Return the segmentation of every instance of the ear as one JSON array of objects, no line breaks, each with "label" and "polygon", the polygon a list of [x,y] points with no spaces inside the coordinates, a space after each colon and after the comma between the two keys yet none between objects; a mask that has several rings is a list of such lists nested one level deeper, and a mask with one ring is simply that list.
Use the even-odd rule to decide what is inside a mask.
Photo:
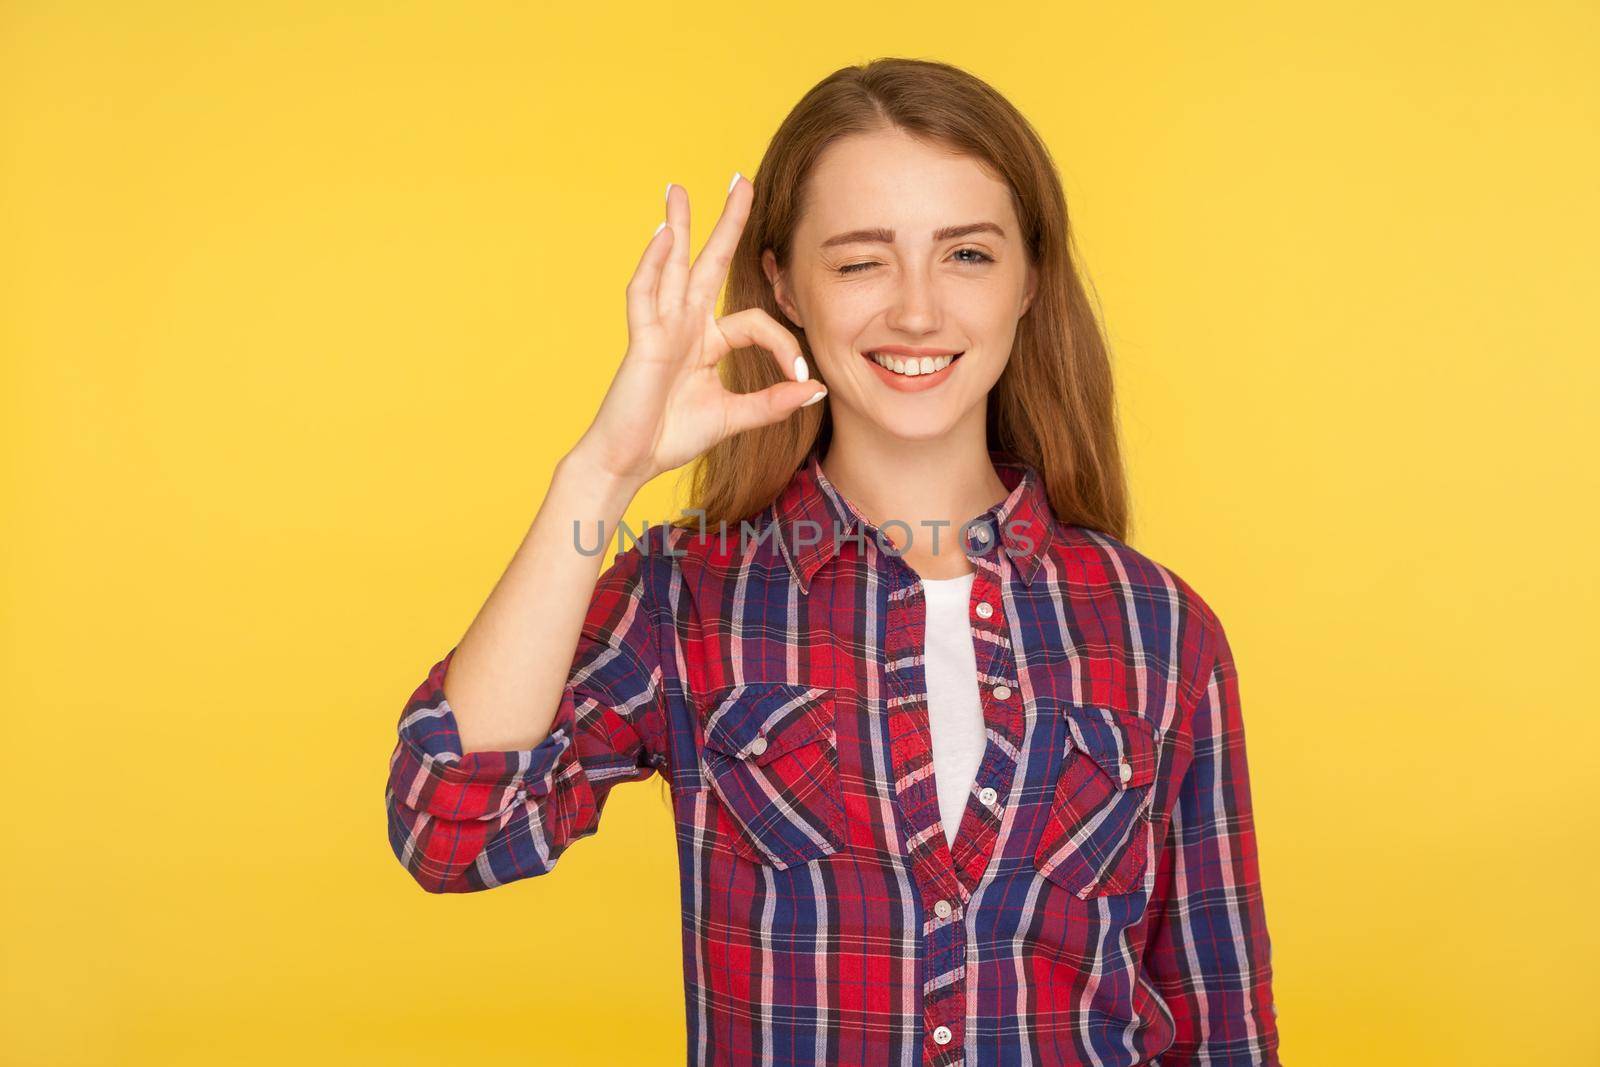
[{"label": "ear", "polygon": [[769,247],[763,250],[761,260],[763,271],[773,291],[775,301],[788,319],[797,327],[804,329],[798,311],[790,298],[783,275],[777,264],[775,255]]},{"label": "ear", "polygon": [[1037,271],[1033,264],[1029,263],[1027,269],[1027,277],[1026,288],[1021,311],[1018,318],[1026,314],[1035,298],[1037,291]]}]

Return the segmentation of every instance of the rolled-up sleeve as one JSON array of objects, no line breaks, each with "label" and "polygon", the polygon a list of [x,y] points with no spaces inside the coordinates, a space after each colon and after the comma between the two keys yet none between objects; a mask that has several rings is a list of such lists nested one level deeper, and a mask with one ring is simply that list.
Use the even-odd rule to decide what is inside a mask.
[{"label": "rolled-up sleeve", "polygon": [[477,891],[548,872],[572,842],[595,832],[610,789],[619,782],[645,780],[666,764],[666,733],[658,631],[651,614],[648,577],[653,558],[637,545],[618,554],[598,580],[547,738],[530,749],[463,753],[455,716],[442,686],[456,647],[435,663],[404,706],[389,766],[386,793],[390,845],[397,859],[424,889],[437,893]]},{"label": "rolled-up sleeve", "polygon": [[1145,964],[1174,1019],[1174,1044],[1159,1056],[1161,1065],[1279,1065],[1270,943],[1263,904],[1237,674],[1226,634],[1213,614],[1209,616],[1210,647],[1193,714],[1193,758],[1178,790],[1168,844],[1161,857],[1151,906],[1152,932]]}]

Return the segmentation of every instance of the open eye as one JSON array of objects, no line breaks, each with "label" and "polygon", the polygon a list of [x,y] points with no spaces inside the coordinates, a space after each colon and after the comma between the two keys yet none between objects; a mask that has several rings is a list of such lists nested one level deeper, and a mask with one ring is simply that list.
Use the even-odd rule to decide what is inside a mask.
[{"label": "open eye", "polygon": [[952,255],[960,255],[963,253],[970,253],[977,258],[963,260],[963,262],[972,263],[990,263],[994,262],[993,258],[980,249],[968,247],[956,250]]}]

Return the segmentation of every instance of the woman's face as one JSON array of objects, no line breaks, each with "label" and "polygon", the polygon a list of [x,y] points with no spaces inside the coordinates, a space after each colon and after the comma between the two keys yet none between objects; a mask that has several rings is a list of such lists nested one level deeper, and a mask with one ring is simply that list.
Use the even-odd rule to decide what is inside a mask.
[{"label": "woman's face", "polygon": [[763,267],[784,313],[803,330],[825,382],[834,420],[865,419],[896,438],[926,440],[944,435],[966,416],[982,417],[984,399],[1009,359],[1019,318],[1034,299],[1035,273],[1028,260],[1007,184],[987,173],[973,158],[922,142],[897,129],[845,137],[825,150],[812,171],[788,269],[780,274],[771,250],[763,253]]}]

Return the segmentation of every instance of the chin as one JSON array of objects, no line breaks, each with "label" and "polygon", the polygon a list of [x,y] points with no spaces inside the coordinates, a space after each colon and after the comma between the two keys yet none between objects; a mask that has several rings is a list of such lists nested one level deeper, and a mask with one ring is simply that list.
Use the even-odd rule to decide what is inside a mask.
[{"label": "chin", "polygon": [[953,431],[960,421],[958,412],[932,416],[927,412],[904,411],[897,413],[880,409],[872,412],[871,421],[887,436],[906,442],[929,442],[943,439]]}]

